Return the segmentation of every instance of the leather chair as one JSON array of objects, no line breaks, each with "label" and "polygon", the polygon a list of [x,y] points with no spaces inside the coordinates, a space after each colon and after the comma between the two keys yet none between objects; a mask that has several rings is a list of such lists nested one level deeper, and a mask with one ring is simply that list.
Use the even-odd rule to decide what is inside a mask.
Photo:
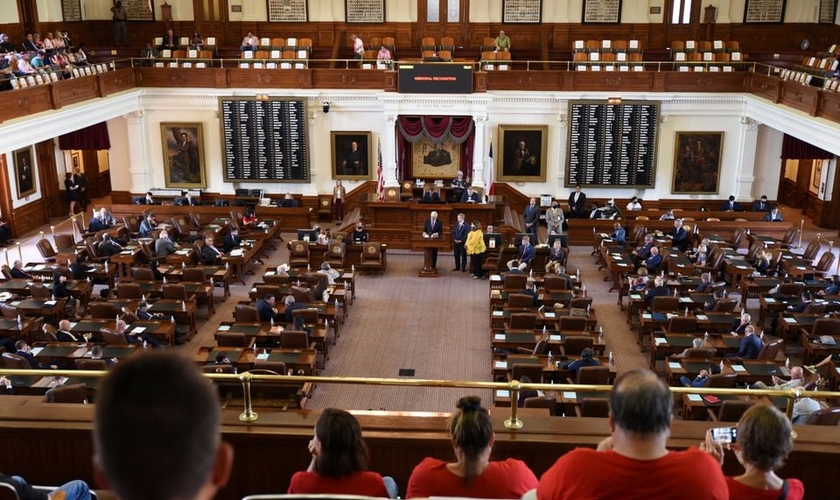
[{"label": "leather chair", "polygon": [[29,290],[32,298],[37,299],[50,299],[52,296],[52,290],[41,284],[33,284],[29,286]]},{"label": "leather chair", "polygon": [[784,347],[784,339],[776,339],[764,345],[760,351],[756,359],[761,360],[767,360],[771,361],[775,360],[778,355]]},{"label": "leather chair", "polygon": [[129,344],[124,334],[119,332],[104,328],[101,328],[99,332],[104,342],[109,345],[122,345]]},{"label": "leather chair", "polygon": [[304,287],[294,286],[289,288],[289,293],[294,297],[296,302],[306,303],[310,303],[314,301],[313,295],[310,289]]},{"label": "leather chair", "polygon": [[0,316],[7,319],[16,319],[20,313],[16,307],[9,305],[5,303],[0,303]]},{"label": "leather chair", "polygon": [[243,304],[236,304],[234,307],[234,318],[236,322],[253,323],[260,323],[260,318],[259,313],[255,306]]},{"label": "leather chair", "polygon": [[569,300],[569,308],[574,308],[585,309],[590,308],[593,301],[593,297],[579,297]]},{"label": "leather chair", "polygon": [[342,242],[330,242],[327,250],[324,255],[324,262],[327,262],[331,267],[340,269],[344,267],[346,255],[346,245]]},{"label": "leather chair", "polygon": [[194,300],[196,296],[192,295],[188,295],[186,288],[183,284],[175,284],[169,283],[162,286],[162,298],[166,299],[189,300]]},{"label": "leather chair", "polygon": [[523,289],[526,287],[528,276],[523,274],[511,274],[509,273],[504,275],[503,284],[503,290],[508,291],[518,291]]},{"label": "leather chair", "polygon": [[249,347],[250,342],[245,334],[241,332],[216,332],[216,338],[218,347]]},{"label": "leather chair", "polygon": [[514,313],[510,315],[509,324],[511,329],[521,329],[534,330],[536,327],[536,315],[533,313]]},{"label": "leather chair", "polygon": [[745,229],[739,227],[734,230],[733,235],[731,239],[725,241],[725,243],[735,249],[738,249],[741,245],[747,234]]},{"label": "leather chair", "polygon": [[607,385],[609,383],[610,375],[610,366],[586,366],[578,369],[574,380],[567,378],[567,382],[571,384]]},{"label": "leather chair", "polygon": [[536,396],[534,397],[530,397],[525,399],[523,403],[523,407],[528,408],[545,408],[549,410],[549,414],[553,417],[556,413],[556,398],[547,396]]},{"label": "leather chair", "polygon": [[804,288],[804,283],[784,283],[779,286],[779,293],[789,296],[797,296],[801,295]]},{"label": "leather chair", "polygon": [[607,398],[583,398],[580,402],[579,406],[575,408],[578,417],[584,417],[607,418],[609,415],[609,404]]},{"label": "leather chair", "polygon": [[508,306],[512,308],[530,308],[534,306],[533,299],[532,295],[525,294],[513,293],[508,296]]},{"label": "leather chair", "polygon": [[732,400],[723,400],[716,412],[711,408],[707,409],[708,414],[712,421],[717,422],[737,422],[746,411],[748,409],[756,403],[752,402],[740,401]]},{"label": "leather chair", "polygon": [[121,219],[123,220],[123,225],[129,233],[131,239],[136,239],[139,235],[139,231],[140,223],[139,219],[135,216],[125,216]]},{"label": "leather chair", "polygon": [[521,381],[522,377],[526,376],[534,383],[542,383],[543,379],[543,371],[542,364],[522,363],[514,363],[509,374],[509,381],[516,380]]},{"label": "leather chair", "polygon": [[669,321],[664,333],[693,333],[697,332],[697,320],[693,317],[677,316],[669,319]]},{"label": "leather chair", "polygon": [[530,354],[534,356],[545,355],[548,351],[548,346],[549,346],[547,338],[549,334],[547,334],[538,341],[533,349],[529,349],[524,347],[518,347],[516,352],[523,354]]},{"label": "leather chair", "polygon": [[830,252],[825,252],[820,258],[814,269],[814,273],[824,277],[825,276],[832,273],[832,269],[835,258],[834,254]]},{"label": "leather chair", "polygon": [[808,336],[837,335],[840,335],[840,318],[819,318],[814,323],[809,333],[803,329],[801,334]]},{"label": "leather chair", "polygon": [[581,355],[582,351],[587,348],[593,348],[594,342],[593,337],[586,335],[571,335],[565,337],[564,342],[560,349],[561,355],[568,356],[577,356]]},{"label": "leather chair", "polygon": [[290,241],[290,249],[289,264],[291,268],[307,268],[310,264],[310,255],[309,242],[299,240]]},{"label": "leather chair", "polygon": [[75,368],[79,370],[105,371],[108,367],[106,361],[102,359],[77,359],[75,362]]},{"label": "leather chair", "polygon": [[154,281],[155,277],[154,273],[151,268],[145,267],[132,267],[132,279],[135,281]]},{"label": "leather chair", "polygon": [[582,332],[587,330],[587,318],[579,316],[571,316],[567,315],[565,316],[559,316],[557,323],[559,332]]},{"label": "leather chair", "polygon": [[47,238],[43,238],[36,241],[36,247],[43,259],[47,262],[55,262],[57,253]]},{"label": "leather chair", "polygon": [[286,349],[303,349],[314,348],[314,344],[310,346],[307,333],[303,331],[286,330],[280,333],[280,347]]},{"label": "leather chair", "polygon": [[704,358],[702,359],[712,358],[716,356],[716,348],[712,347],[701,347],[697,348],[689,348],[686,352],[686,358]]},{"label": "leather chair", "polygon": [[825,408],[811,413],[805,425],[837,426],[840,421],[840,407],[835,407],[831,408]]},{"label": "leather chair", "polygon": [[141,299],[143,294],[141,292],[139,284],[135,283],[122,282],[117,284],[117,297],[121,299]]},{"label": "leather chair", "polygon": [[5,367],[11,369],[23,369],[27,370],[32,368],[28,361],[24,358],[16,354],[4,352],[2,355],[2,360]]},{"label": "leather chair", "polygon": [[726,299],[720,299],[716,301],[712,309],[712,312],[730,313],[734,312],[738,302],[734,299]]},{"label": "leather chair", "polygon": [[299,316],[303,317],[304,325],[309,328],[313,328],[317,326],[319,322],[318,314],[318,310],[314,308],[306,308],[304,309],[298,309],[293,311],[292,315],[293,319]]},{"label": "leather chair", "polygon": [[234,366],[227,364],[210,364],[201,366],[201,371],[204,373],[223,373],[230,374],[234,373]]},{"label": "leather chair", "polygon": [[324,219],[325,220],[332,220],[332,204],[333,200],[331,195],[319,195],[317,215],[318,220]]},{"label": "leather chair", "polygon": [[90,314],[93,319],[113,319],[117,315],[117,311],[113,304],[106,302],[91,302],[88,306]]},{"label": "leather chair", "polygon": [[56,328],[46,322],[37,332],[33,334],[32,341],[47,342],[57,342]]},{"label": "leather chair", "polygon": [[13,279],[12,275],[11,274],[11,269],[7,264],[3,264],[0,268],[5,279]]},{"label": "leather chair", "polygon": [[554,275],[548,275],[544,276],[544,290],[548,293],[567,290],[567,283],[565,279],[561,277]]},{"label": "leather chair", "polygon": [[54,235],[55,247],[59,252],[64,251],[72,251],[76,245],[76,242],[73,234],[58,234]]},{"label": "leather chair", "polygon": [[198,283],[203,283],[207,281],[207,277],[203,269],[194,267],[185,267],[182,272],[182,277],[185,282]]},{"label": "leather chair", "polygon": [[785,233],[781,239],[777,242],[781,248],[789,248],[794,245],[799,234],[799,230],[796,226],[791,226]]},{"label": "leather chair", "polygon": [[51,389],[51,398],[53,403],[72,403],[83,404],[87,402],[87,387],[83,382],[78,384],[75,384],[57,387]]},{"label": "leather chair", "polygon": [[381,244],[368,242],[363,244],[363,250],[361,255],[360,268],[366,270],[382,272],[384,271],[383,265]]},{"label": "leather chair", "polygon": [[712,388],[734,388],[737,378],[737,374],[733,373],[720,374],[713,374],[708,377],[705,382],[705,387]]},{"label": "leather chair", "polygon": [[653,297],[651,310],[659,312],[670,312],[679,310],[679,298],[670,296],[657,296]]},{"label": "leather chair", "polygon": [[815,260],[821,249],[821,244],[818,239],[814,239],[809,243],[804,252],[802,258],[811,261]]}]

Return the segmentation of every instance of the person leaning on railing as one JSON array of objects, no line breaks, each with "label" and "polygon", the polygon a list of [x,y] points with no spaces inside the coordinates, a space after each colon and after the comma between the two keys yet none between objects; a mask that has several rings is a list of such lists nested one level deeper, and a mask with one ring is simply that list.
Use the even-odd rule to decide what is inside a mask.
[{"label": "person leaning on railing", "polygon": [[[782,479],[774,472],[781,467],[793,448],[793,436],[790,422],[784,414],[772,405],[756,405],[749,408],[737,423],[737,437],[729,446],[745,470],[743,475],[726,477],[730,500],[778,499],[793,500],[801,500],[804,495],[804,485],[799,479]],[[724,459],[723,445],[715,442],[710,429],[706,436],[706,441],[700,446],[713,456],[723,467]]]},{"label": "person leaning on railing", "polygon": [[483,498],[518,498],[538,485],[537,478],[524,462],[514,459],[499,461],[491,461],[490,457],[495,439],[491,417],[487,409],[481,406],[481,399],[476,396],[468,396],[460,399],[457,405],[458,411],[453,417],[449,427],[456,461],[451,463],[428,457],[415,467],[410,477],[406,498],[442,496]]}]

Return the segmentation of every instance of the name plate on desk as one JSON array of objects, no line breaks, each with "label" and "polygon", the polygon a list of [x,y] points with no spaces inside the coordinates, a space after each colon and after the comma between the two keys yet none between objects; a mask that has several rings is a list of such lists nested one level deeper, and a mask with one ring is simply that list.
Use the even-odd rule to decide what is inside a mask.
[{"label": "name plate on desk", "polygon": [[507,390],[497,390],[496,392],[496,396],[500,398],[506,398],[510,397],[510,392]]},{"label": "name plate on desk", "polygon": [[572,391],[565,391],[562,393],[564,399],[577,399],[576,392]]},{"label": "name plate on desk", "polygon": [[668,339],[657,337],[655,339],[654,337],[655,345],[667,344],[667,340]]},{"label": "name plate on desk", "polygon": [[561,341],[562,339],[561,335],[550,335],[549,338],[550,341]]},{"label": "name plate on desk", "polygon": [[505,335],[503,334],[494,334],[494,340],[505,340]]},{"label": "name plate on desk", "polygon": [[674,369],[679,369],[681,368],[681,364],[678,362],[669,362],[668,364],[669,368]]},{"label": "name plate on desk", "polygon": [[494,364],[494,368],[497,369],[507,369],[508,367],[508,363],[505,361],[496,361]]},{"label": "name plate on desk", "polygon": [[746,368],[742,365],[740,365],[734,364],[736,365],[731,365],[731,368],[736,372],[746,372]]},{"label": "name plate on desk", "polygon": [[689,401],[694,402],[700,402],[703,400],[701,396],[697,394],[688,394],[687,397]]}]

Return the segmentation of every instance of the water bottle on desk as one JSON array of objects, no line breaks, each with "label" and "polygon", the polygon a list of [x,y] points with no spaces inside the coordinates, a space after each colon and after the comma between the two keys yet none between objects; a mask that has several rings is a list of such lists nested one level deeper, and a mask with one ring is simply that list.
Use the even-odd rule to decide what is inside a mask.
[{"label": "water bottle on desk", "polygon": [[608,357],[608,362],[609,366],[614,366],[614,356],[612,351],[610,351]]},{"label": "water bottle on desk", "polygon": [[704,334],[704,340],[707,344],[709,342],[710,336],[707,330]]},{"label": "water bottle on desk", "polygon": [[553,364],[553,355],[552,351],[549,350],[548,355],[548,362],[549,366]]},{"label": "water bottle on desk", "polygon": [[785,361],[785,368],[789,370],[790,368],[790,360],[788,356]]},{"label": "water bottle on desk", "polygon": [[720,371],[722,374],[724,367],[724,363],[722,359],[719,364]]},{"label": "water bottle on desk", "polygon": [[603,344],[604,342],[603,326],[599,326],[599,330],[598,341],[599,344]]}]

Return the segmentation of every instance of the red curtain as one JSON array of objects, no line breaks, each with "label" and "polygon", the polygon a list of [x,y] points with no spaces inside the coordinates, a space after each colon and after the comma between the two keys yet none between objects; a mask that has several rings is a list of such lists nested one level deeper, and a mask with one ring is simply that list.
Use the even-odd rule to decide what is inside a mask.
[{"label": "red curtain", "polygon": [[474,123],[472,117],[466,116],[400,116],[397,123],[399,134],[397,142],[397,173],[400,180],[414,177],[411,158],[412,145],[424,139],[428,140],[434,144],[439,144],[447,139],[461,146],[461,170],[466,178],[472,177],[472,168],[474,133]]},{"label": "red curtain", "polygon": [[785,134],[783,138],[782,151],[781,158],[786,160],[789,159],[832,159],[835,155],[820,148],[800,140],[792,136]]},{"label": "red curtain", "polygon": [[59,136],[59,148],[62,150],[105,150],[110,149],[110,141],[106,122],[100,123]]}]

